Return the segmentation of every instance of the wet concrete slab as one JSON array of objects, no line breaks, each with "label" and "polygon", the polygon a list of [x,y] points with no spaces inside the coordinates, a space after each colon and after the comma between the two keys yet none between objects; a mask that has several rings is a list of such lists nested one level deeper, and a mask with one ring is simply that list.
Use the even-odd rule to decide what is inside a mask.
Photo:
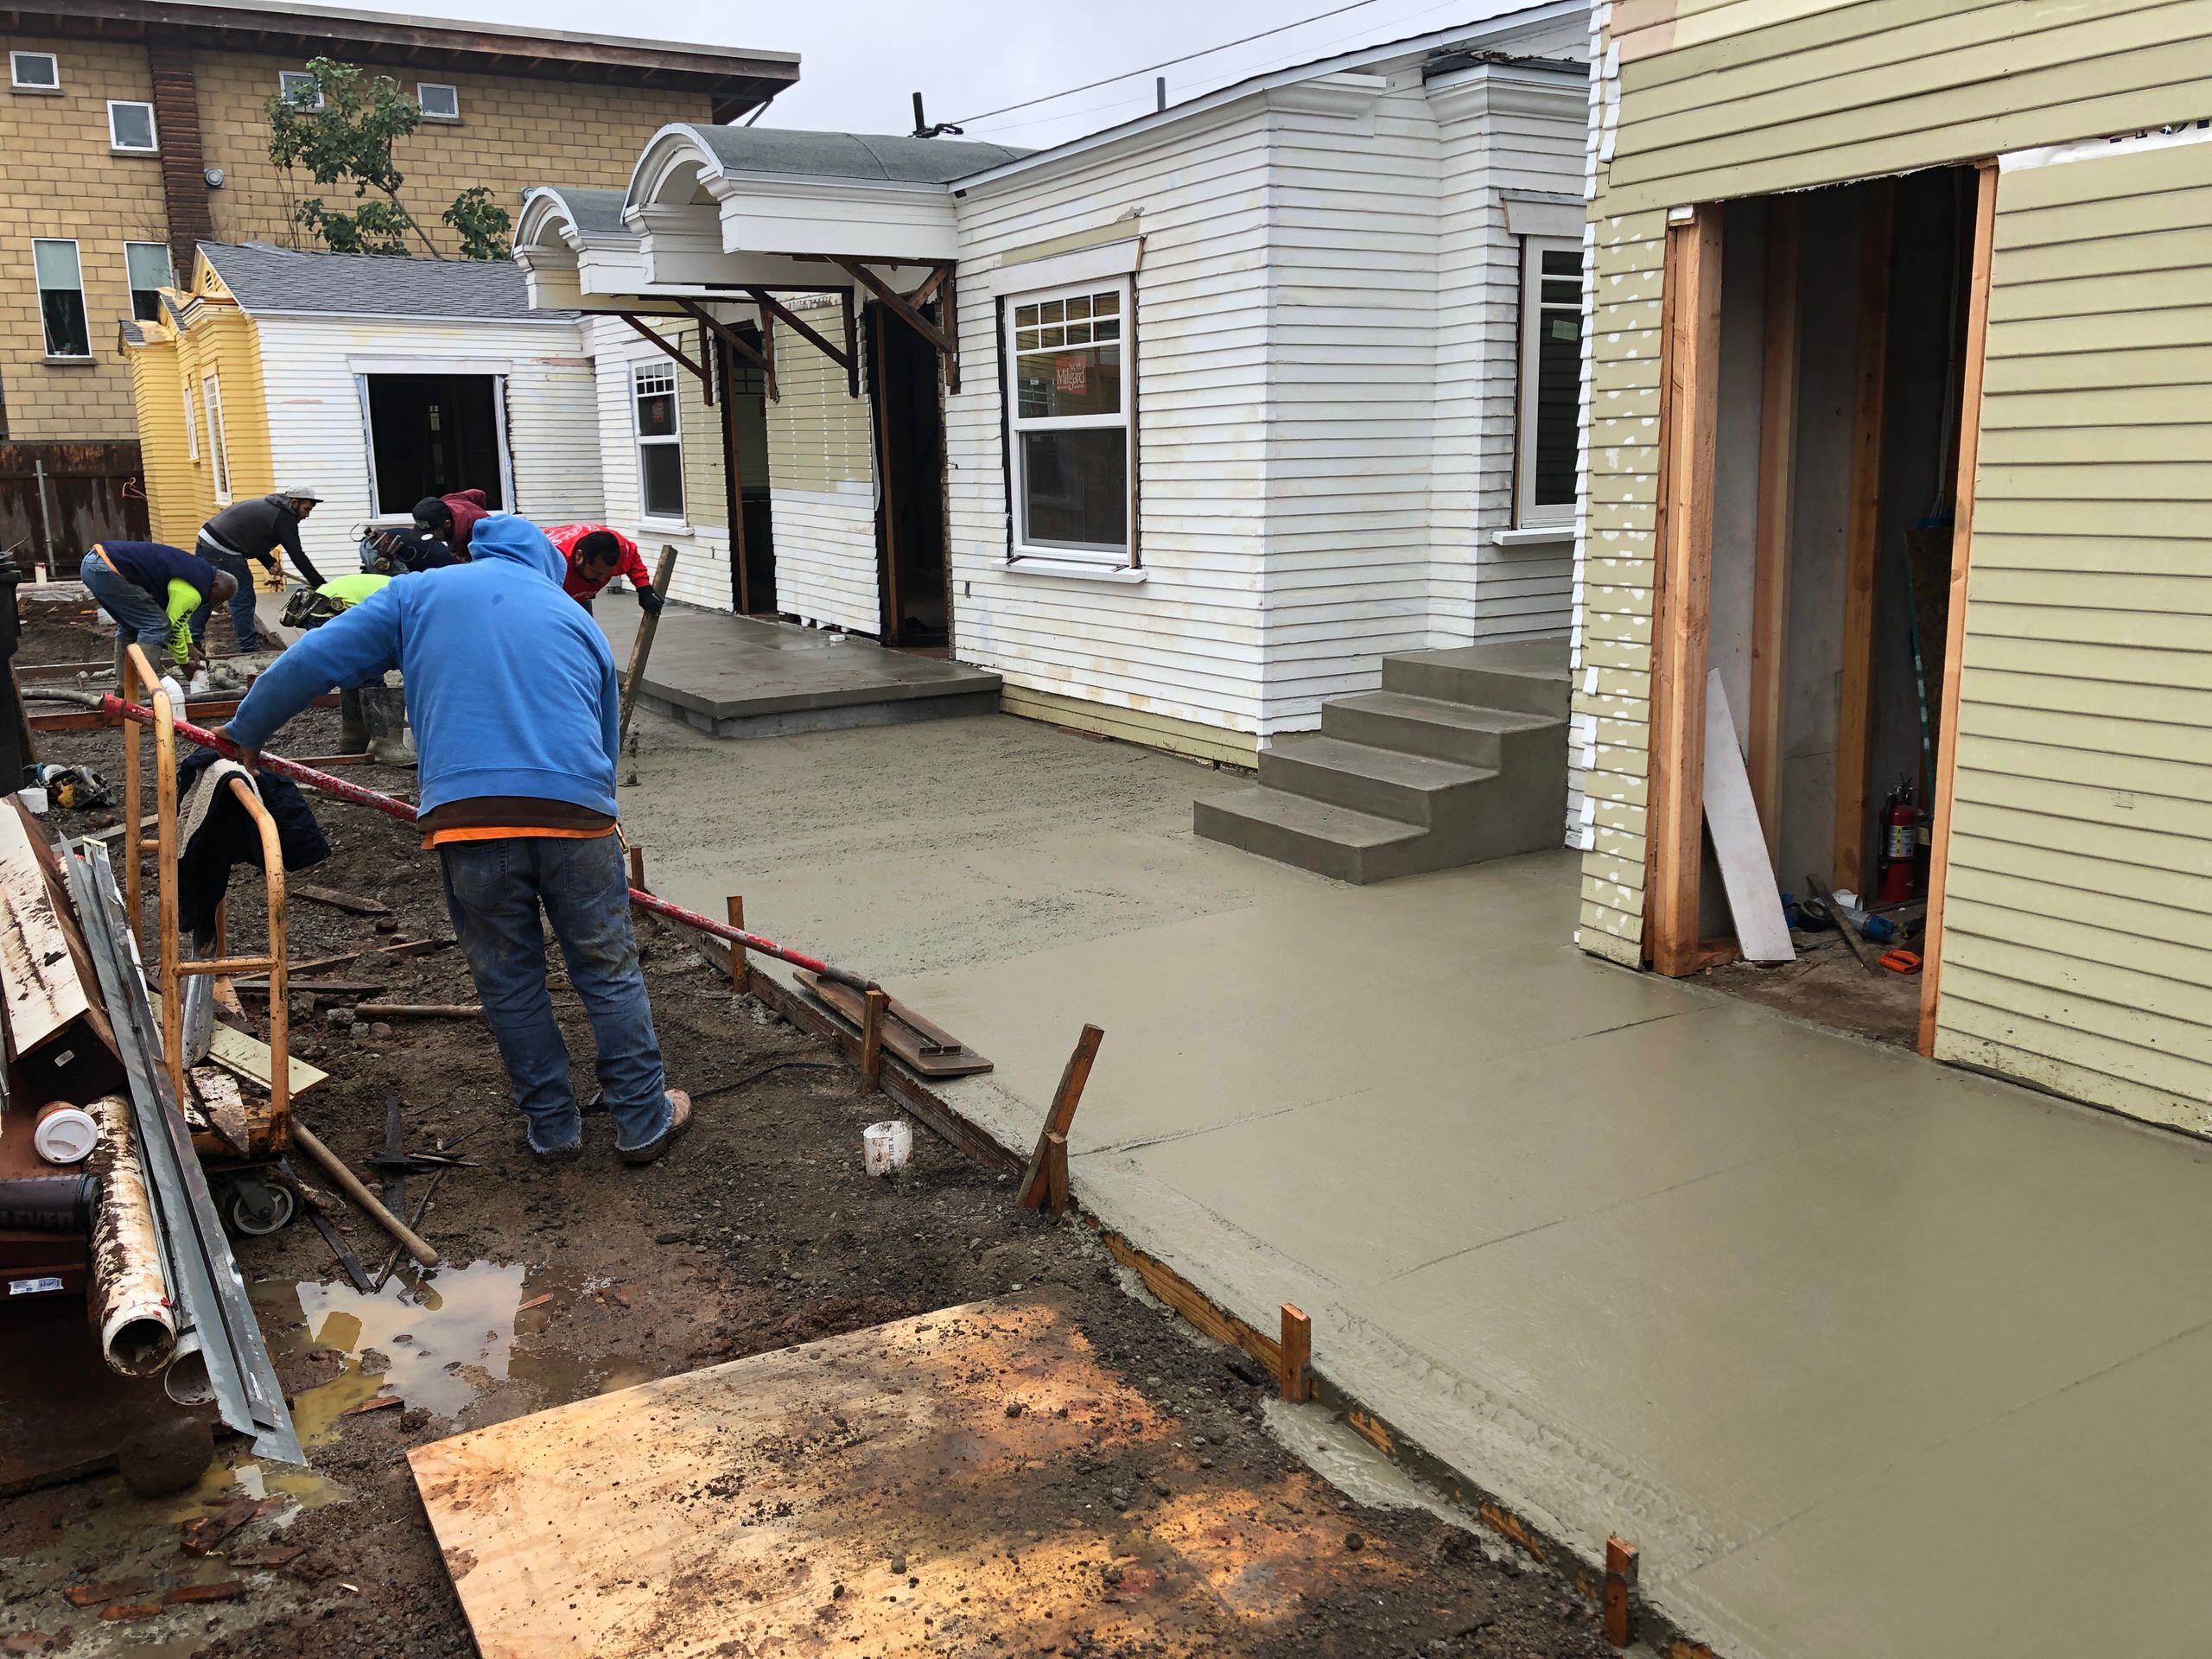
[{"label": "wet concrete slab", "polygon": [[[2187,1548],[2207,1446],[2199,1403],[2212,1383],[2212,1149],[1582,956],[1573,946],[1576,861],[1551,853],[1356,890],[1196,841],[1183,826],[1205,771],[1002,719],[939,733],[828,735],[749,784],[756,809],[789,822],[686,839],[664,890],[709,907],[742,890],[754,925],[890,975],[894,992],[1000,1062],[945,1093],[1007,1144],[1027,1147],[1081,1023],[1108,1033],[1072,1135],[1075,1192],[1086,1209],[1262,1329],[1292,1300],[1313,1316],[1315,1366],[1431,1452],[1592,1556],[1611,1531],[1641,1545],[1645,1592],[1726,1653],[1807,1658],[2190,1651],[2198,1622]],[[699,811],[701,769],[680,747],[643,758],[644,783],[687,777]],[[958,905],[982,900],[1004,925],[961,925]],[[901,786],[925,774],[943,780],[927,812]],[[835,801],[835,823],[805,809],[803,787]]]},{"label": "wet concrete slab", "polygon": [[[640,691],[640,706],[719,737],[755,737],[995,712],[1000,677],[950,660],[883,648],[862,637],[671,605],[663,613]],[[641,613],[627,594],[607,594],[599,599],[594,611],[615,653],[618,666],[626,668]]]}]

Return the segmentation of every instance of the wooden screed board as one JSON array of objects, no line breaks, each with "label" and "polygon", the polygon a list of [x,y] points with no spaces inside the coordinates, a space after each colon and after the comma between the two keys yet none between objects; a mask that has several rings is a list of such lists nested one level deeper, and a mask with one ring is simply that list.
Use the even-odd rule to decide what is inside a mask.
[{"label": "wooden screed board", "polygon": [[1100,1363],[1072,1320],[1043,1294],[946,1310],[608,1394],[416,1448],[410,1459],[444,1557],[485,1659],[938,1655],[1077,1650],[1085,1637],[1103,1650],[1197,1656],[1294,1637],[1309,1598],[1346,1602],[1413,1582],[1421,1572],[1378,1539],[1351,1553],[1332,1493],[1301,1469],[1255,1483],[1204,1467],[1186,1431]]}]

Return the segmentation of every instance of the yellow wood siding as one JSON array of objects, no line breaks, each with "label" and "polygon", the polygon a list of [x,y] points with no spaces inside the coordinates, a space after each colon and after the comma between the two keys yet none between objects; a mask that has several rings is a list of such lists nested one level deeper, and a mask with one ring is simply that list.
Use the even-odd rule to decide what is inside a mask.
[{"label": "yellow wood siding", "polygon": [[[194,501],[196,465],[191,456],[175,344],[169,338],[157,337],[126,351],[140,447],[143,482],[148,497],[150,533],[156,540],[176,544],[179,537],[196,535],[197,522],[188,523]],[[193,419],[196,428],[200,417],[195,405]]]},{"label": "yellow wood siding", "polygon": [[1619,133],[1605,188],[1613,211],[1751,195],[1978,158],[2011,149],[2133,131],[2201,117],[2212,108],[2212,0],[2088,0],[2062,8],[2031,0],[1935,4],[1927,0],[1869,0],[1813,7],[1781,0],[1742,0],[1729,5],[1624,6],[1613,22],[1621,50]]},{"label": "yellow wood siding", "polygon": [[[189,549],[201,524],[219,508],[205,391],[206,377],[215,374],[221,406],[232,500],[269,493],[277,486],[271,464],[270,429],[257,328],[231,303],[203,301],[188,308],[184,325],[173,332],[157,327],[149,343],[130,352],[133,393],[149,495],[151,531],[156,539]],[[186,428],[185,399],[188,391],[198,454]]]},{"label": "yellow wood siding", "polygon": [[2212,231],[2212,144],[2194,143],[2005,173],[1999,187],[1943,944],[1937,1056],[1997,1068],[2078,1096],[2201,1132],[2212,1131],[2212,368],[2192,342],[2212,302],[2212,264],[2199,254]]}]

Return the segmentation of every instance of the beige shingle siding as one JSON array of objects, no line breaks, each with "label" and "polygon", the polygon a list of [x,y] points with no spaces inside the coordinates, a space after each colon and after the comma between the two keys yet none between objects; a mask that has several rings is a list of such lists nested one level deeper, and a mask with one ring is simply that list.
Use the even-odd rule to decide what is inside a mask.
[{"label": "beige shingle siding", "polygon": [[2006,173],[2000,181],[1961,709],[1938,1055],[2003,1070],[2071,1094],[2201,1131],[2212,1130],[2212,391],[2203,319],[2212,315],[2212,268],[2199,252],[2212,226],[2212,144],[2195,143]]}]

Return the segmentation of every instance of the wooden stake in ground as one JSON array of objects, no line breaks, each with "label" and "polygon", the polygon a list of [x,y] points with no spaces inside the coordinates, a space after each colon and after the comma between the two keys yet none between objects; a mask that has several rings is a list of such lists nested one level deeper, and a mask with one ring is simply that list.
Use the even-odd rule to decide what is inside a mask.
[{"label": "wooden stake in ground", "polygon": [[1281,1305],[1280,1395],[1286,1402],[1299,1403],[1312,1398],[1310,1374],[1311,1318],[1291,1303]]},{"label": "wooden stake in ground", "polygon": [[1049,1141],[1053,1135],[1066,1137],[1103,1039],[1103,1028],[1086,1023],[1065,1070],[1016,1198],[1020,1208],[1037,1208],[1049,1198]]},{"label": "wooden stake in ground", "polygon": [[1638,1548],[1615,1536],[1608,1537],[1605,1548],[1603,1619],[1605,1637],[1609,1645],[1618,1649],[1629,1648],[1633,1637],[1631,1599],[1637,1586],[1638,1573]]},{"label": "wooden stake in ground", "polygon": [[[618,737],[626,737],[642,679],[652,647],[659,619],[658,612],[641,615],[620,696]],[[677,549],[664,545],[653,583],[654,591],[664,602],[677,557]]]},{"label": "wooden stake in ground", "polygon": [[888,1007],[889,996],[880,989],[871,989],[865,994],[865,1011],[860,1064],[863,1090],[871,1092],[880,1089],[883,1020]]}]

